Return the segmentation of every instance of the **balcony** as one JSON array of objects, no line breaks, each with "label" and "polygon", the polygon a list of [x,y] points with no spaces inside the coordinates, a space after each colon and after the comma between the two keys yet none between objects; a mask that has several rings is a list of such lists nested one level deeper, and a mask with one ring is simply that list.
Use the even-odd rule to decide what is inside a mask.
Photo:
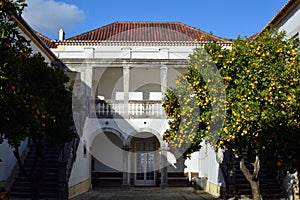
[{"label": "balcony", "polygon": [[162,106],[162,101],[150,101],[130,100],[127,105],[123,101],[111,100],[107,100],[103,101],[97,100],[95,103],[95,109],[97,118],[129,118],[133,119],[144,118],[156,118],[160,119],[162,118],[166,118],[166,115]]}]

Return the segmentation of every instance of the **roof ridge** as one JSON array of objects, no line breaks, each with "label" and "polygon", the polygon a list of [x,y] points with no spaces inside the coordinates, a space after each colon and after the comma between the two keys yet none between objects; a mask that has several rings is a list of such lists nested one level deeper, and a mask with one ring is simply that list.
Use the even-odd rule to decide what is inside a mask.
[{"label": "roof ridge", "polygon": [[97,28],[91,29],[93,30],[87,31],[82,33],[71,37],[66,39],[67,40],[71,40],[73,38],[81,36],[103,28],[108,27],[114,24],[118,24],[135,23],[143,24],[141,23],[151,23],[164,24],[168,23],[166,24],[178,24],[185,25],[184,23],[177,21],[178,22],[174,22],[168,21],[170,22],[154,21],[114,21],[116,22],[112,22],[103,26],[101,26]]},{"label": "roof ridge", "polygon": [[113,24],[117,23],[118,22],[113,22],[111,23],[110,23],[106,25],[96,28],[93,29],[89,31],[87,31],[78,35],[73,36],[65,40],[70,40],[70,39],[84,35],[92,32],[97,30],[101,28],[107,27]]},{"label": "roof ridge", "polygon": [[34,30],[35,34],[40,37],[50,41],[55,41],[55,39],[52,39],[46,36],[41,33]]},{"label": "roof ridge", "polygon": [[[139,40],[144,41],[148,40],[159,41],[168,41],[175,40],[173,41],[196,40],[208,40],[206,41],[215,40],[224,42],[228,41],[221,37],[216,36],[189,25],[185,24],[181,22],[168,22],[142,21],[118,21],[111,23],[83,33],[69,38],[66,40],[108,40],[133,41],[137,41]],[[133,33],[132,30],[136,30]],[[153,25],[153,29],[151,29]]]},{"label": "roof ridge", "polygon": [[215,38],[220,39],[226,41],[228,40],[222,37],[218,36],[217,36],[212,33],[209,33],[200,29],[183,23],[180,23],[183,25],[195,30],[195,31],[199,31],[204,34],[207,34]]},{"label": "roof ridge", "polygon": [[148,23],[152,24],[150,23],[164,24],[168,23],[169,24],[177,24],[175,23],[183,24],[182,22],[174,21],[175,22],[171,21],[117,21],[114,23]]}]

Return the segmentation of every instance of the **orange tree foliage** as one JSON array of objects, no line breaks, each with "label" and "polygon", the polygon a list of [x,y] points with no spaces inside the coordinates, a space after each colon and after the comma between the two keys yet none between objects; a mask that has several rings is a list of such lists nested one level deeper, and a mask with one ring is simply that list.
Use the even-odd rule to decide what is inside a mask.
[{"label": "orange tree foliage", "polygon": [[[296,160],[299,145],[300,109],[300,98],[299,75],[300,71],[299,40],[286,39],[283,32],[274,31],[273,33],[266,31],[251,41],[246,38],[239,38],[233,42],[231,48],[226,48],[214,43],[210,43],[196,50],[190,58],[190,65],[186,74],[178,78],[176,87],[169,90],[165,97],[163,105],[170,119],[170,128],[165,132],[164,137],[174,149],[183,147],[186,156],[200,148],[199,142],[205,139],[217,148],[224,146],[234,149],[237,154],[246,149],[251,149],[254,154],[258,155],[269,150],[282,158],[284,154],[289,154],[286,158]],[[198,106],[190,106],[186,103],[193,99]],[[189,109],[194,111],[192,116],[185,114]],[[189,123],[194,124],[198,128],[190,129]]]},{"label": "orange tree foliage", "polygon": [[15,23],[11,18],[12,15],[20,15],[26,5],[24,0],[0,0],[0,113],[0,143],[5,138],[12,147],[18,148],[20,142],[29,136],[36,140],[42,137],[46,136],[55,140],[63,140],[69,138],[72,134],[69,129],[72,124],[71,93],[65,86],[68,81],[68,77],[54,66],[50,67],[44,60],[40,54],[33,54],[30,46],[30,42],[21,34]]}]

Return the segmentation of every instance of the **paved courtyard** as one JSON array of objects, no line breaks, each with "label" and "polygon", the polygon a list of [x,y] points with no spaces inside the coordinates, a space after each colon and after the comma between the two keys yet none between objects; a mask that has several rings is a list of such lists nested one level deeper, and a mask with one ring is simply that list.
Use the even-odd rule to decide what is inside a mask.
[{"label": "paved courtyard", "polygon": [[72,199],[73,200],[215,200],[219,199],[212,196],[208,194],[202,193],[196,194],[193,190],[193,188],[189,188],[170,188],[163,190],[156,188],[131,188],[128,192],[120,189],[95,189],[85,194]]}]

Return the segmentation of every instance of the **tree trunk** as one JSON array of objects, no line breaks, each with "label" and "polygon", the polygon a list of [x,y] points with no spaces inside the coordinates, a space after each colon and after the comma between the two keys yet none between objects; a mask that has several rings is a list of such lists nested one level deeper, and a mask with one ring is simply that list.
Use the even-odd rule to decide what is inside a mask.
[{"label": "tree trunk", "polygon": [[244,158],[241,159],[240,164],[240,168],[246,178],[250,184],[252,192],[253,200],[262,200],[262,197],[260,191],[259,183],[258,179],[258,175],[260,168],[260,161],[258,156],[257,155],[254,163],[254,165],[253,163],[254,169],[253,174],[251,174],[249,170],[247,168],[245,164],[245,162]]},{"label": "tree trunk", "polygon": [[26,171],[23,166],[23,163],[22,163],[19,151],[19,148],[17,147],[16,146],[13,152],[14,155],[20,168],[20,170],[25,176],[25,177],[29,179],[29,177]]}]

